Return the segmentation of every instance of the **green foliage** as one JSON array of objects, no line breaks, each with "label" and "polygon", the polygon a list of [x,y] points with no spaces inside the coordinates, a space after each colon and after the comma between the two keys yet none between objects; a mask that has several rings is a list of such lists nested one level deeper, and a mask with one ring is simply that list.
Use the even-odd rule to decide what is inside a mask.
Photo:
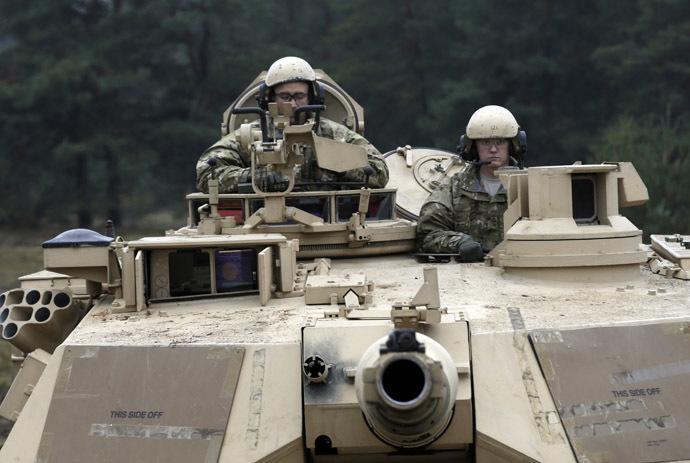
[{"label": "green foliage", "polygon": [[[341,19],[334,27],[327,46],[334,62],[328,69],[329,74],[347,86],[348,91],[365,107],[367,123],[367,136],[382,152],[410,143],[423,146],[437,145],[437,133],[427,130],[429,118],[437,110],[432,102],[443,79],[452,77],[453,67],[444,58],[449,38],[455,35],[455,26],[446,11],[453,2],[442,0],[434,3],[434,8],[417,8],[417,3],[410,1],[388,1],[374,2],[343,2],[333,7],[333,16]],[[443,148],[452,148],[448,145],[438,145]],[[457,131],[453,127],[454,139]],[[355,91],[349,90],[351,84]]]},{"label": "green foliage", "polygon": [[[267,0],[257,3],[234,0],[38,0],[0,3],[0,198],[0,224],[26,225],[99,226],[108,217],[119,223],[163,210],[183,211],[181,197],[194,189],[194,166],[200,153],[220,136],[220,115],[254,77],[281,56],[299,55],[337,80],[366,110],[366,135],[383,153],[404,144],[454,149],[470,115],[481,106],[494,103],[508,107],[529,135],[528,165],[567,163],[603,155],[630,145],[624,122],[682,133],[686,125],[690,83],[690,3],[684,0],[639,0],[634,4],[587,0],[572,2],[493,0],[462,2],[439,0],[428,4],[407,0],[329,2],[325,0]],[[655,190],[650,206],[659,209],[653,217],[675,220],[675,189]],[[661,153],[650,144],[650,151],[628,150],[626,156],[648,180],[646,157]]]},{"label": "green foliage", "polygon": [[645,231],[646,237],[650,234],[690,233],[690,204],[687,199],[690,195],[690,120],[687,116],[673,121],[668,117],[649,116],[642,118],[623,116],[604,131],[592,147],[595,153],[594,162],[613,161],[627,161],[633,159],[637,170],[648,189],[650,200],[646,205],[629,208],[621,211],[639,227]]},{"label": "green foliage", "polygon": [[438,99],[435,125],[441,125],[443,120],[455,116],[458,129],[463,128],[470,116],[477,108],[489,104],[498,104],[510,109],[528,135],[528,165],[563,164],[583,159],[587,153],[587,139],[598,127],[605,101],[600,97],[608,92],[608,82],[591,70],[590,54],[611,36],[611,24],[615,18],[622,27],[625,17],[616,17],[612,7],[596,0],[554,4],[548,1],[526,2],[489,0],[482,2],[454,2],[451,13],[462,33],[461,39],[450,44],[459,69],[457,79],[443,82],[445,92]]},{"label": "green foliage", "polygon": [[[176,8],[166,8],[167,2],[131,2],[132,7],[116,10],[113,4],[104,1],[56,2],[36,1],[22,11],[7,3],[2,6],[3,17],[11,19],[3,23],[2,32],[12,37],[12,43],[4,50],[0,68],[11,77],[0,82],[0,98],[4,106],[12,109],[2,117],[4,147],[10,155],[4,156],[0,183],[6,196],[16,198],[18,207],[5,210],[0,220],[28,226],[44,219],[57,222],[74,221],[73,225],[90,226],[97,212],[99,224],[109,217],[120,223],[124,213],[122,205],[126,200],[128,212],[137,215],[155,207],[170,195],[170,184],[191,191],[194,179],[193,172],[173,168],[191,151],[190,164],[212,134],[203,121],[193,120],[194,106],[189,88],[202,80],[204,62],[191,62],[204,29],[196,10],[186,15]],[[163,43],[150,31],[159,28],[162,21]],[[151,188],[153,178],[160,179],[161,188]],[[170,133],[171,124],[177,128],[173,137]],[[161,16],[167,14],[173,18],[167,22]],[[185,143],[179,143],[179,135],[185,135]],[[37,19],[43,28],[32,25]]]},{"label": "green foliage", "polygon": [[645,206],[622,211],[645,231],[645,236],[654,233],[690,233],[690,208],[687,203],[690,187],[687,180],[690,175],[690,115],[686,104],[690,96],[690,68],[687,64],[687,58],[690,54],[690,3],[682,0],[639,0],[636,15],[629,28],[623,28],[614,42],[600,45],[591,56],[594,64],[612,84],[612,97],[608,107],[611,111],[608,118],[602,121],[602,128],[592,146],[595,160],[632,160],[649,190],[650,200]]},{"label": "green foliage", "polygon": [[690,3],[683,0],[638,0],[638,13],[631,27],[623,29],[619,40],[611,44],[603,44],[592,55],[594,63],[615,86],[620,96],[616,102],[616,108],[631,111],[637,114],[651,112],[662,115],[669,109],[676,115],[684,113],[690,96],[690,66],[687,61],[690,54]]}]

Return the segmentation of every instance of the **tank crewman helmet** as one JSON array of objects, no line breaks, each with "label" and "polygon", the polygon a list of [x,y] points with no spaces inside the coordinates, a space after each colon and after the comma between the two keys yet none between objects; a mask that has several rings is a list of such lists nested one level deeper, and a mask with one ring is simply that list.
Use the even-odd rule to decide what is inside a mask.
[{"label": "tank crewman helmet", "polygon": [[519,167],[523,167],[523,161],[526,154],[526,132],[521,130],[515,118],[510,111],[503,107],[495,105],[489,105],[481,108],[474,112],[467,125],[465,134],[460,137],[460,143],[457,148],[459,153],[464,160],[471,163],[479,161],[475,140],[497,138],[510,140],[509,153],[512,165],[516,163]]},{"label": "tank crewman helmet", "polygon": [[316,79],[316,73],[307,61],[298,57],[288,56],[279,59],[272,64],[268,70],[264,81],[260,86],[257,98],[260,107],[266,111],[268,108],[268,103],[274,101],[275,95],[274,89],[276,85],[289,82],[304,82],[308,83],[310,88],[309,101],[309,105],[324,104],[324,88]]}]

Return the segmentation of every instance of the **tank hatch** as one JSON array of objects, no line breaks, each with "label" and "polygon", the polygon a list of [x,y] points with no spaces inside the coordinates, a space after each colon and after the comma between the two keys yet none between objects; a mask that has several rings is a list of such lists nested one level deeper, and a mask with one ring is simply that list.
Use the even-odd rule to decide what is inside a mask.
[{"label": "tank hatch", "polygon": [[[422,206],[431,192],[435,190],[445,179],[452,176],[464,168],[465,164],[458,155],[449,151],[434,148],[412,147],[408,145],[385,153],[384,158],[389,169],[390,177],[387,188],[397,188],[396,207],[396,212],[400,215],[411,220],[417,220]],[[415,181],[410,181],[412,177]]]}]

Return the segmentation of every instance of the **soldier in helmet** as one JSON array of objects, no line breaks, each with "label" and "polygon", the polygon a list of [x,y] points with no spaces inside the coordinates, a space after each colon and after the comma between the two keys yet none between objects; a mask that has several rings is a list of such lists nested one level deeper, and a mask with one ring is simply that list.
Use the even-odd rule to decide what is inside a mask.
[{"label": "soldier in helmet", "polygon": [[499,168],[510,166],[521,167],[526,148],[526,136],[511,113],[503,107],[491,105],[480,108],[471,116],[458,148],[467,165],[462,171],[444,181],[427,199],[421,210],[417,231],[418,244],[421,252],[432,253],[458,253],[462,262],[481,261],[485,253],[503,240],[503,215],[507,208],[506,192],[501,184],[497,174]]},{"label": "soldier in helmet", "polygon": [[[284,57],[273,63],[266,74],[265,82],[261,85],[257,98],[261,107],[267,110],[269,102],[275,101],[281,111],[283,103],[290,103],[293,109],[306,105],[323,103],[323,89],[317,81],[315,72],[305,60],[295,57]],[[197,176],[197,187],[200,191],[207,192],[212,169],[207,161],[211,156],[217,159],[215,174],[219,181],[219,192],[226,193],[237,192],[238,184],[251,181],[251,162],[250,155],[236,140],[236,133],[233,132],[215,143],[202,154],[196,166]],[[368,179],[368,186],[376,188],[384,187],[388,181],[388,169],[379,151],[362,136],[342,125],[324,118],[317,117],[315,131],[317,135],[345,143],[363,146],[367,153],[369,165],[373,170]],[[295,182],[364,182],[366,178],[365,169],[356,169],[340,173],[319,168],[311,147],[306,147],[305,163],[297,167]],[[272,176],[276,178],[257,178],[257,184],[264,185],[281,181],[277,173],[263,170],[257,174],[261,176]],[[291,124],[304,124],[307,113],[300,113],[296,122],[291,117]],[[333,185],[309,185],[307,189],[334,189]]]}]

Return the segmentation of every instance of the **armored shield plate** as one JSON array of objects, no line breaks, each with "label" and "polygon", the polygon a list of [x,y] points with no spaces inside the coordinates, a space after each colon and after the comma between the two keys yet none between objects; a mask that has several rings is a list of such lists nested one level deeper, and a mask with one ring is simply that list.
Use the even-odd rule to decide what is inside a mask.
[{"label": "armored shield plate", "polygon": [[529,335],[572,446],[580,462],[645,462],[672,461],[690,459],[690,409],[687,398],[690,387],[690,323],[677,322],[642,326],[603,327],[563,331],[536,331]]},{"label": "armored shield plate", "polygon": [[186,346],[182,347],[68,346],[61,364],[36,461],[47,463],[116,462],[131,461],[164,462],[217,462],[245,350],[239,347]]}]

